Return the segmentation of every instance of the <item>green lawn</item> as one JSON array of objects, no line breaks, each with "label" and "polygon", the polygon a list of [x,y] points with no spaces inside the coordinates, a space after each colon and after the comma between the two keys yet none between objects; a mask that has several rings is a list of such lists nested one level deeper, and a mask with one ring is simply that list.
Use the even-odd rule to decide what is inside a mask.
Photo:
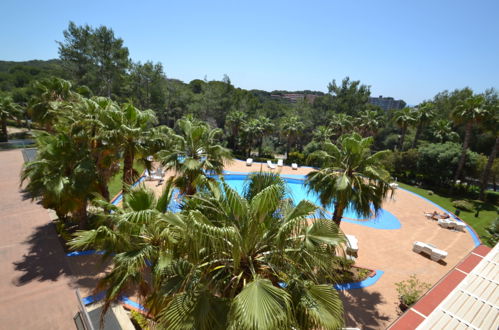
[{"label": "green lawn", "polygon": [[[476,212],[461,211],[459,217],[471,226],[475,230],[482,240],[483,244],[488,244],[484,237],[488,234],[485,230],[498,216],[499,211],[497,206],[487,203],[483,203],[478,217],[474,217]],[[451,202],[456,199],[464,199],[460,197],[458,198],[447,197],[434,193],[429,195],[428,190],[412,186],[399,182],[400,187],[420,195],[430,200],[445,209],[451,212],[456,211]],[[472,200],[467,200],[476,205],[478,205]]]},{"label": "green lawn", "polygon": [[[122,179],[123,173],[121,172],[119,173],[118,173],[113,177],[111,179],[108,186],[110,195],[111,199],[112,198],[118,193],[122,190]],[[141,175],[144,170],[144,166],[143,164],[136,161],[134,165],[135,170],[140,173]]]}]

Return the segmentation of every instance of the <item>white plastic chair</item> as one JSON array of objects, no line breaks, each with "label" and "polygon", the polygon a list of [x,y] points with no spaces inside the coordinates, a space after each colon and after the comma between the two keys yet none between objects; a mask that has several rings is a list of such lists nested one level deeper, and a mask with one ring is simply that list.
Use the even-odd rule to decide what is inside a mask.
[{"label": "white plastic chair", "polygon": [[292,163],[291,166],[293,170],[297,170],[298,168],[298,164],[296,163]]},{"label": "white plastic chair", "polygon": [[358,239],[353,235],[347,235],[349,234],[345,235],[347,239],[347,254],[350,254],[357,255],[358,251]]},{"label": "white plastic chair", "polygon": [[283,165],[283,160],[282,159],[278,159],[277,162],[277,166],[282,167]]},{"label": "white plastic chair", "polygon": [[248,158],[246,161],[246,166],[252,166],[253,160],[252,158]]},{"label": "white plastic chair", "polygon": [[276,167],[275,163],[274,165],[269,159],[267,162],[268,167],[271,169],[275,169]]}]

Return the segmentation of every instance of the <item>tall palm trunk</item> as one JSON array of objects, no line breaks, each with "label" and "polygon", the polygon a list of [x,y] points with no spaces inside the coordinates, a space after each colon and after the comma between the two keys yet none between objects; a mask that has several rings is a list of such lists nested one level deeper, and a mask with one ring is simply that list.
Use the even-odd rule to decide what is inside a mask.
[{"label": "tall palm trunk", "polygon": [[7,123],[7,119],[6,115],[2,115],[1,120],[1,127],[0,142],[7,142],[8,140]]},{"label": "tall palm trunk", "polygon": [[403,146],[405,138],[407,127],[406,125],[402,127],[401,135],[399,140],[398,149],[399,151],[403,151]]},{"label": "tall palm trunk", "polygon": [[412,144],[412,148],[415,148],[419,139],[422,129],[423,125],[422,122],[420,122],[417,127],[414,139]]},{"label": "tall palm trunk", "polygon": [[288,156],[291,148],[291,144],[292,140],[291,135],[288,135],[287,140],[286,156],[287,159]]},{"label": "tall palm trunk", "polygon": [[263,149],[263,136],[261,136],[260,138],[259,136],[258,149],[258,153],[259,157],[261,157],[263,152],[262,153]]},{"label": "tall palm trunk", "polygon": [[127,186],[133,183],[136,176],[135,169],[134,171],[133,165],[135,153],[132,147],[128,147],[125,151],[124,156],[123,177],[123,191],[125,191]]},{"label": "tall palm trunk", "polygon": [[81,203],[77,210],[73,213],[74,220],[77,220],[79,225],[79,229],[81,230],[86,228],[87,224],[88,217],[87,210],[87,206],[88,202],[85,198]]},{"label": "tall palm trunk", "polygon": [[457,170],[455,174],[454,181],[456,181],[461,178],[462,171],[464,167],[466,157],[466,153],[469,146],[470,139],[472,131],[473,122],[471,121],[470,121],[466,123],[465,132],[465,136],[463,144],[462,153],[459,161]]},{"label": "tall palm trunk", "polygon": [[345,206],[343,202],[337,201],[334,205],[334,210],[332,219],[338,227],[340,226],[342,218],[344,212]]},{"label": "tall palm trunk", "polygon": [[485,190],[487,186],[488,182],[489,175],[495,159],[496,157],[497,151],[499,147],[499,135],[497,135],[495,141],[495,143],[491,152],[488,159],[486,166],[482,175],[481,181],[480,194],[479,198],[484,201],[485,194]]},{"label": "tall palm trunk", "polygon": [[98,186],[100,193],[105,200],[109,202],[110,200],[110,195],[107,183],[103,180],[99,180],[98,185]]}]

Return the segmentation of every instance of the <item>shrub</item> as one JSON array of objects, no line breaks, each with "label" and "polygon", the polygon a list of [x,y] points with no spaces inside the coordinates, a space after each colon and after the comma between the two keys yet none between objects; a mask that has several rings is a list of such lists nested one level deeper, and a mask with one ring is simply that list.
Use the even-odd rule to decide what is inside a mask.
[{"label": "shrub", "polygon": [[474,210],[474,208],[473,204],[467,201],[463,200],[456,200],[452,202],[452,205],[456,208],[465,211],[470,211],[470,212]]},{"label": "shrub", "polygon": [[[417,165],[417,172],[424,175],[425,182],[437,186],[450,185],[453,177],[458,165],[462,150],[462,146],[457,143],[447,142],[440,144],[429,144],[423,145],[418,148],[418,157],[416,161]],[[468,150],[464,170],[464,176],[476,177],[476,170],[479,157],[477,153]],[[404,164],[410,163],[406,167],[412,171],[415,171],[411,168],[415,160],[408,160]]]},{"label": "shrub", "polygon": [[421,281],[413,274],[407,280],[395,283],[401,304],[405,308],[409,307],[417,301],[421,297],[423,293],[427,291],[431,286],[430,284]]},{"label": "shrub", "polygon": [[488,242],[491,246],[495,246],[499,241],[499,218],[496,218],[496,220],[490,224],[490,226],[486,228],[486,230],[488,234],[486,238]]},{"label": "shrub", "polygon": [[485,191],[485,200],[490,203],[496,205],[499,203],[499,192],[493,191]]},{"label": "shrub", "polygon": [[289,152],[286,162],[288,165],[292,163],[297,163],[300,165],[304,165],[305,155],[299,152]]}]

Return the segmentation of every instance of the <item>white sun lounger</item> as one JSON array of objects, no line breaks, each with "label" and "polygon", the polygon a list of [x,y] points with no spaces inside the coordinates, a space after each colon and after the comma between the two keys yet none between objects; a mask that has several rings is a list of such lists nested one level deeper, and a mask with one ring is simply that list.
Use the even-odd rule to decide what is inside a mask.
[{"label": "white sun lounger", "polygon": [[155,174],[157,173],[151,174],[146,168],[145,173],[145,180],[148,181],[163,181],[163,177],[159,175]]},{"label": "white sun lounger", "polygon": [[439,219],[438,221],[438,225],[444,228],[450,228],[448,229],[454,228],[454,221],[446,219]]},{"label": "white sun lounger", "polygon": [[253,160],[252,158],[248,158],[246,161],[246,166],[252,166]]},{"label": "white sun lounger", "polygon": [[298,164],[296,163],[292,163],[291,166],[293,170],[297,170],[298,168]]},{"label": "white sun lounger", "polygon": [[467,227],[466,223],[459,221],[455,221],[455,228],[456,230],[465,231]]},{"label": "white sun lounger", "polygon": [[347,254],[350,254],[356,256],[358,252],[358,239],[353,235],[347,235],[349,234],[345,235],[347,239]]},{"label": "white sun lounger", "polygon": [[389,186],[393,189],[397,189],[399,187],[398,183],[392,182],[394,183],[390,183]]},{"label": "white sun lounger", "polygon": [[463,222],[459,222],[455,220],[447,219],[439,219],[438,222],[439,225],[444,228],[453,229],[463,231],[466,229],[466,224]]},{"label": "white sun lounger", "polygon": [[275,169],[276,167],[275,163],[274,165],[269,159],[267,162],[268,167],[271,169]]},{"label": "white sun lounger", "polygon": [[283,165],[283,160],[282,159],[278,159],[277,162],[277,166],[282,167]]},{"label": "white sun lounger", "polygon": [[432,260],[436,261],[443,260],[448,254],[447,252],[439,249],[433,245],[427,243],[416,241],[413,245],[413,251],[417,253],[419,253],[424,252],[424,253],[429,255]]}]

